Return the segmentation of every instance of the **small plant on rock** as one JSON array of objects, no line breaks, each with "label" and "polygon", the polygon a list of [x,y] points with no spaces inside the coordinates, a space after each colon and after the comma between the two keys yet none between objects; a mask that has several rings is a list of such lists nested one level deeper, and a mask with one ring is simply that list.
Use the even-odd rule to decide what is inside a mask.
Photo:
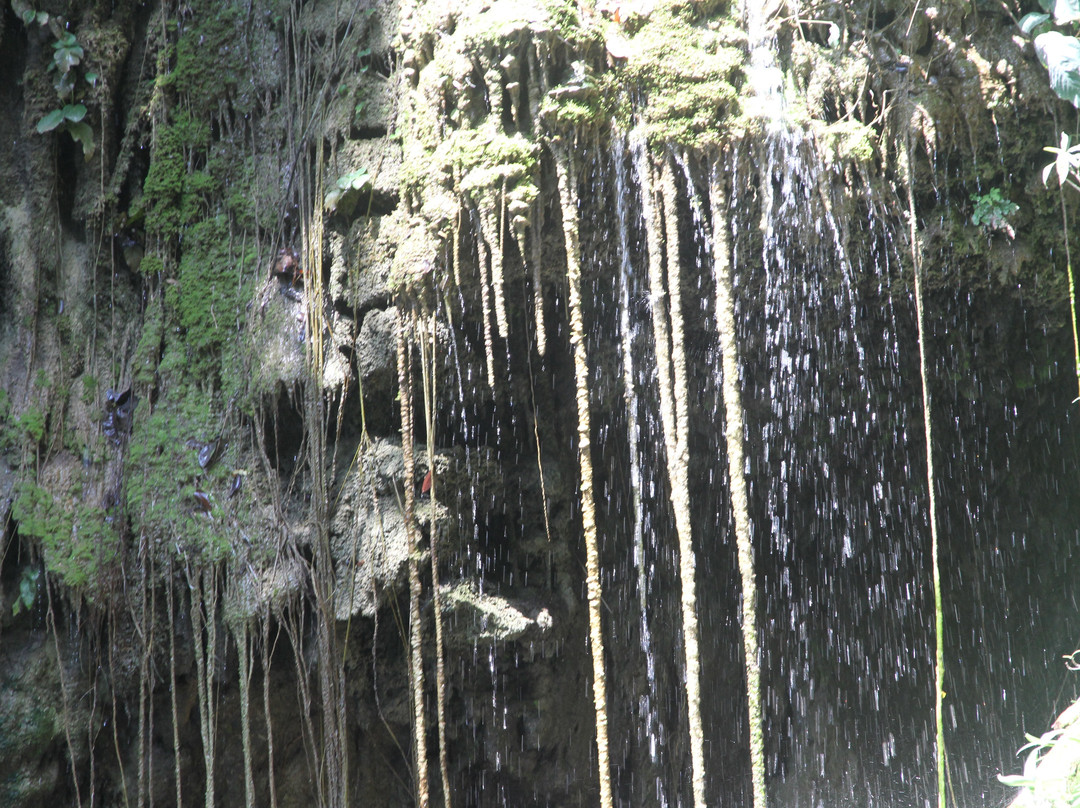
[{"label": "small plant on rock", "polygon": [[1011,239],[1015,238],[1015,232],[1008,219],[1019,210],[1019,206],[1002,195],[1001,189],[994,187],[985,195],[973,194],[970,198],[975,204],[972,216],[972,224],[981,227],[988,233],[999,231],[1005,233]]},{"label": "small plant on rock", "polygon": [[13,9],[27,26],[34,24],[47,26],[55,38],[52,45],[53,55],[47,69],[54,77],[53,83],[59,105],[45,114],[36,125],[37,132],[42,134],[63,128],[82,147],[84,156],[87,160],[93,155],[95,148],[93,130],[85,120],[87,108],[82,102],[87,89],[96,86],[99,77],[96,72],[84,70],[85,51],[72,31],[66,30],[61,18],[33,8],[23,0],[12,0]]},{"label": "small plant on rock", "polygon": [[21,571],[19,586],[19,590],[12,608],[12,614],[17,616],[21,611],[30,609],[35,603],[38,591],[38,582],[40,575],[40,569],[36,566],[27,566]]}]

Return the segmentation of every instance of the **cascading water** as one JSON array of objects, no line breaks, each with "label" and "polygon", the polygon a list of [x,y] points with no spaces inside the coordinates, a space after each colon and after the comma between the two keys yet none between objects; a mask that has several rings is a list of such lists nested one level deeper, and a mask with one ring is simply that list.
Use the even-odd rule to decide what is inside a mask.
[{"label": "cascading water", "polygon": [[[639,398],[637,394],[638,380],[634,358],[634,344],[638,338],[638,328],[630,320],[630,300],[641,293],[640,289],[630,292],[634,274],[630,259],[629,228],[626,198],[629,192],[624,161],[618,157],[620,149],[616,149],[614,162],[617,218],[620,261],[619,292],[620,322],[624,390],[626,411],[631,511],[631,544],[639,594],[641,647],[646,659],[647,692],[640,697],[640,710],[644,725],[638,730],[644,737],[651,761],[656,765],[659,753],[659,729],[656,707],[656,664],[648,611],[650,572],[645,555],[645,534],[642,505],[642,471],[638,441]],[[666,807],[667,801],[662,782],[657,780],[658,804]]]}]

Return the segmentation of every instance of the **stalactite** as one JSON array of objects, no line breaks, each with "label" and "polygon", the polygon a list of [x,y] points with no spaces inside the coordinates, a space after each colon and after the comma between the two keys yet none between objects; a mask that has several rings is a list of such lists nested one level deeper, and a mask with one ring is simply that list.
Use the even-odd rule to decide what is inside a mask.
[{"label": "stalactite", "polygon": [[543,213],[544,209],[540,195],[534,203],[531,246],[532,254],[531,266],[534,307],[536,349],[539,356],[544,357],[546,353],[546,329],[544,311],[543,277],[542,266]]},{"label": "stalactite", "polygon": [[491,287],[488,269],[488,254],[490,250],[482,235],[479,232],[476,236],[476,250],[481,281],[480,290],[482,307],[484,343],[488,385],[493,391],[495,386],[495,375],[491,299]]},{"label": "stalactite", "polygon": [[455,287],[460,290],[461,286],[460,265],[460,242],[462,230],[461,224],[462,214],[460,183],[460,166],[455,164],[453,168],[453,198],[456,202],[456,216],[451,227],[452,261],[452,269]]},{"label": "stalactite", "polygon": [[721,167],[718,157],[711,166],[710,187],[714,272],[716,288],[716,317],[720,348],[729,488],[734,519],[738,563],[742,587],[742,629],[750,738],[750,752],[754,808],[766,808],[764,745],[761,682],[757,627],[757,587],[743,450],[744,418],[739,380],[739,365],[730,246],[727,229],[728,211],[724,189],[721,183]]},{"label": "stalactite", "polygon": [[415,470],[413,450],[413,421],[411,367],[406,315],[400,302],[397,312],[397,356],[402,445],[404,465],[404,516],[408,547],[408,567],[410,602],[409,637],[410,653],[410,678],[413,714],[413,735],[414,767],[418,807],[426,808],[429,804],[428,766],[426,744],[426,725],[424,713],[424,680],[422,650],[423,634],[421,621],[420,602],[423,594],[419,570],[419,554],[415,520]]},{"label": "stalactite", "polygon": [[935,746],[937,777],[937,800],[939,808],[946,808],[946,753],[944,739],[943,702],[944,686],[943,611],[940,572],[934,466],[933,461],[932,412],[926,352],[925,317],[922,289],[922,253],[916,214],[912,157],[912,126],[909,120],[903,156],[907,189],[910,246],[913,268],[924,426],[932,564],[935,616]]},{"label": "stalactite", "polygon": [[504,249],[503,240],[506,196],[504,180],[494,200],[484,200],[478,210],[478,218],[481,234],[487,257],[489,279],[484,282],[490,284],[489,292],[494,308],[494,335],[504,339],[508,337],[508,324],[506,310],[504,287]]},{"label": "stalactite", "polygon": [[558,177],[569,288],[569,307],[570,341],[574,359],[578,424],[578,455],[580,471],[580,503],[586,554],[586,579],[590,632],[589,636],[593,670],[593,693],[601,808],[611,808],[613,804],[610,770],[604,653],[601,613],[602,596],[591,455],[591,434],[589,402],[589,376],[582,308],[582,293],[577,205],[577,170],[574,162],[576,150],[572,148],[557,148],[555,163]]},{"label": "stalactite", "polygon": [[434,418],[434,407],[436,388],[436,368],[435,364],[437,324],[434,311],[430,316],[430,325],[425,328],[422,324],[417,330],[421,351],[427,455],[428,459],[430,517],[429,521],[430,537],[430,561],[432,581],[432,597],[435,627],[436,677],[436,708],[439,749],[440,773],[442,784],[444,808],[452,808],[446,728],[446,685],[443,631],[442,599],[440,594],[438,549],[439,545],[437,511],[437,476],[435,467]]},{"label": "stalactite", "polygon": [[509,339],[509,328],[505,298],[505,269],[504,265],[507,204],[506,191],[506,180],[503,178],[497,202],[498,206],[498,216],[496,221],[497,235],[494,241],[492,266],[492,278],[494,297],[496,321],[499,336],[504,339]]}]

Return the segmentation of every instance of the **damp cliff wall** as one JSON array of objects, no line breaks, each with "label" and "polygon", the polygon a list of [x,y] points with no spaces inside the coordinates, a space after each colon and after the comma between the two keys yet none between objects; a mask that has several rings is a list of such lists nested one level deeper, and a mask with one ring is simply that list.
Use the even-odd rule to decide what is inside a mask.
[{"label": "damp cliff wall", "polygon": [[[650,168],[672,160],[677,197],[666,214],[680,243],[690,391],[689,490],[701,577],[707,792],[712,800],[744,800],[750,786],[735,560],[730,546],[709,235],[724,226],[733,238],[751,511],[757,533],[769,788],[791,797],[903,793],[931,770],[925,488],[910,272],[913,246],[928,269],[931,375],[941,428],[953,726],[962,789],[988,801],[1030,709],[1041,726],[1058,682],[1059,633],[1069,620],[1065,563],[1075,540],[1067,489],[1077,451],[1066,412],[1074,391],[1060,213],[1039,174],[1071,108],[1056,99],[1009,6],[855,2],[774,16],[790,125],[801,134],[782,148],[762,122],[740,10],[722,2],[603,4],[448,2],[10,2],[0,20],[0,207],[0,678],[0,804],[414,804],[414,711],[410,703],[409,562],[419,562],[430,788],[440,797],[434,591],[441,593],[448,782],[458,805],[595,805],[597,790],[575,396],[559,167],[574,165],[580,234],[615,793],[623,804],[676,803],[690,794],[674,532],[666,475],[658,471],[634,507],[634,468],[663,469],[665,453],[656,400],[644,202]],[[416,468],[405,470],[397,345],[399,322],[411,347]],[[997,189],[1019,207],[1004,223],[973,224],[975,202]],[[705,214],[714,164],[722,171],[727,224]],[[908,243],[906,161],[910,161],[919,243]],[[875,749],[872,762],[843,751],[856,736]],[[769,216],[795,227],[776,237]]]}]

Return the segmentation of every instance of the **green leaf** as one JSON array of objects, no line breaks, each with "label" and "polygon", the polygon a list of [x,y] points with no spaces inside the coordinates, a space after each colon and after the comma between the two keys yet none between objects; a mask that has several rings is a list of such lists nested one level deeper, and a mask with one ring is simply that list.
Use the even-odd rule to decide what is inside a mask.
[{"label": "green leaf", "polygon": [[84,50],[78,43],[74,35],[66,31],[53,45],[55,51],[53,61],[62,73],[66,73],[79,64],[84,55]]},{"label": "green leaf", "polygon": [[1032,12],[1023,16],[1020,20],[1018,24],[1024,34],[1030,36],[1037,27],[1050,19],[1050,15],[1045,13]]},{"label": "green leaf", "polygon": [[324,205],[325,209],[331,212],[336,212],[337,207],[344,193],[344,191],[340,189],[331,189],[325,194]]},{"label": "green leaf", "polygon": [[37,132],[42,134],[53,130],[64,121],[64,114],[63,110],[53,110],[44,116],[38,123],[36,127]]},{"label": "green leaf", "polygon": [[92,128],[86,123],[81,121],[77,123],[69,123],[67,128],[71,136],[74,140],[82,145],[84,155],[84,159],[88,160],[92,157],[95,147]]},{"label": "green leaf", "polygon": [[371,180],[370,174],[366,168],[360,168],[341,176],[337,181],[338,188],[345,190],[362,190],[370,184]]},{"label": "green leaf", "polygon": [[99,77],[98,73],[94,71],[88,71],[85,75],[85,79],[90,86],[95,86],[97,81]]},{"label": "green leaf", "polygon": [[1056,31],[1050,31],[1036,36],[1034,43],[1039,60],[1048,70],[1051,88],[1061,97],[1080,109],[1080,41],[1075,37],[1064,35]]},{"label": "green leaf", "polygon": [[74,92],[76,72],[69,72],[65,73],[60,73],[57,79],[54,83],[54,87],[60,99],[65,100],[71,98]]},{"label": "green leaf", "polygon": [[80,121],[86,116],[87,110],[83,104],[65,105],[62,111],[64,118],[71,123],[76,123]]},{"label": "green leaf", "polygon": [[22,11],[21,16],[22,20],[25,25],[29,25],[35,21],[37,14],[33,9],[28,8]]},{"label": "green leaf", "polygon": [[38,12],[37,11],[36,20],[38,24],[43,26],[47,24],[49,19],[49,13],[42,11]]}]

